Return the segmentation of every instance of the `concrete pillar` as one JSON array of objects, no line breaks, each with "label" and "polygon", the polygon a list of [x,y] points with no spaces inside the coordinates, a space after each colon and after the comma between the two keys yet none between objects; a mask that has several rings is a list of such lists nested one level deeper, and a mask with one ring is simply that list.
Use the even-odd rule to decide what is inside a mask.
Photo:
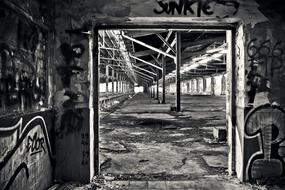
[{"label": "concrete pillar", "polygon": [[176,65],[176,110],[177,112],[181,111],[181,101],[180,84],[180,73],[181,57],[181,32],[176,32],[176,61],[175,59]]},{"label": "concrete pillar", "polygon": [[110,92],[109,91],[108,87],[109,81],[109,67],[110,66],[106,65],[106,73],[105,71],[106,77],[106,93]]},{"label": "concrete pillar", "polygon": [[165,57],[163,55],[162,60],[162,69],[163,67],[162,74],[162,103],[165,103],[165,89],[166,91],[165,87],[166,89],[165,83],[166,85],[165,81],[166,69],[165,61]]},{"label": "concrete pillar", "polygon": [[112,93],[114,93],[114,69],[112,69]]}]

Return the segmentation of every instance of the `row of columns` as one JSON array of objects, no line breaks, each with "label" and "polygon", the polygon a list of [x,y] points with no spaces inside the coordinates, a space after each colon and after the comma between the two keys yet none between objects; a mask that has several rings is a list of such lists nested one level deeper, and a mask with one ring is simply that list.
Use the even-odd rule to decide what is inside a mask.
[{"label": "row of columns", "polygon": [[[112,69],[112,72],[111,77],[112,81],[111,86],[112,84],[111,91],[113,93],[120,93],[131,92],[131,83],[127,81],[127,77],[124,76],[119,74],[118,71],[116,74],[115,71],[115,69]],[[108,94],[109,90],[109,72],[110,66],[107,65],[106,68],[106,82],[105,80],[106,86],[106,91]],[[115,81],[116,83],[116,90],[115,87]],[[116,77],[115,78],[115,73],[116,75]]]}]

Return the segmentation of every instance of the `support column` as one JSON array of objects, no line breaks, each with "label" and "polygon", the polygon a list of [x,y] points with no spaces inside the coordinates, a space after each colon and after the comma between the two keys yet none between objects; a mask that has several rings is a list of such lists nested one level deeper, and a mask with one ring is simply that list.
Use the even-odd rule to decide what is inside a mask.
[{"label": "support column", "polygon": [[108,87],[109,79],[109,67],[110,66],[106,65],[106,73],[105,71],[106,77],[106,93],[110,92],[109,91]]},{"label": "support column", "polygon": [[121,92],[124,93],[123,88],[124,82],[123,84],[124,76],[121,76]]},{"label": "support column", "polygon": [[114,69],[112,69],[112,93],[114,93]]},{"label": "support column", "polygon": [[165,87],[166,89],[165,82],[166,68],[165,62],[165,58],[163,55],[162,60],[162,69],[163,67],[162,74],[162,102],[164,105],[165,101],[165,89],[166,91]]},{"label": "support column", "polygon": [[119,86],[119,75],[117,71],[116,76],[116,93],[120,92],[119,91],[118,84]]},{"label": "support column", "polygon": [[119,91],[117,92],[121,93],[121,75],[119,75],[118,82],[119,86],[118,84],[119,88],[118,89]]},{"label": "support column", "polygon": [[157,74],[156,79],[156,83],[157,83],[156,87],[156,91],[157,95],[156,93],[156,98],[159,102],[159,71],[160,70],[156,69],[156,74]]},{"label": "support column", "polygon": [[180,84],[180,73],[181,57],[181,34],[180,32],[176,32],[176,63],[176,110],[177,112],[181,111],[181,101]]}]

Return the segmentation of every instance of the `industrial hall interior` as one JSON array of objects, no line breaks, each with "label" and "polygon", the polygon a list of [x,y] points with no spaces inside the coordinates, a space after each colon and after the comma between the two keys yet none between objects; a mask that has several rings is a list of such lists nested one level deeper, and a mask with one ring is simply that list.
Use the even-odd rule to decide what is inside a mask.
[{"label": "industrial hall interior", "polygon": [[285,18],[285,0],[79,0],[0,0],[0,190],[280,190],[285,189]]}]

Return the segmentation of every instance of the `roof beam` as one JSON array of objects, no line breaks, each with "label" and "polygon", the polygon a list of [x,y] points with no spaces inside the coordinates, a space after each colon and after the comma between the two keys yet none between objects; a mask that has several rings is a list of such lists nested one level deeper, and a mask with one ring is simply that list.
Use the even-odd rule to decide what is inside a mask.
[{"label": "roof beam", "polygon": [[137,77],[139,77],[148,81],[152,81],[153,79],[148,78],[144,76],[139,73],[137,73]]},{"label": "roof beam", "polygon": [[143,80],[149,82],[152,80],[148,78],[146,78],[138,74],[137,76],[138,78]]},{"label": "roof beam", "polygon": [[201,44],[205,45],[215,43],[213,42],[217,42],[224,41],[225,40],[225,36],[220,36],[222,37],[218,37],[212,38],[202,39],[197,41],[191,42],[193,41],[188,42],[184,42],[182,46],[182,48],[187,48],[183,51],[188,51],[187,47],[188,48],[189,48],[193,46],[201,45]]},{"label": "roof beam", "polygon": [[[166,39],[164,40],[168,41],[173,31],[169,31],[169,33],[167,35]],[[176,42],[175,38],[172,43],[169,45],[172,47],[174,47],[174,45]],[[158,54],[157,58],[158,60],[161,54]],[[170,51],[169,47],[166,52],[169,52]],[[162,48],[166,45],[164,44],[163,44]]]},{"label": "roof beam", "polygon": [[167,47],[171,49],[171,51],[175,54],[176,53],[174,49],[159,33],[155,35],[159,36],[157,37],[160,38],[160,39]]},{"label": "roof beam", "polygon": [[136,57],[130,54],[130,57],[144,63],[151,66],[156,68],[162,70],[162,67],[160,67],[154,64],[149,62]]},{"label": "roof beam", "polygon": [[153,77],[151,77],[146,74],[136,70],[133,71],[141,75],[142,76],[146,77],[152,80],[153,80]]},{"label": "roof beam", "polygon": [[141,70],[149,73],[155,76],[156,76],[156,73],[152,72],[137,66],[133,65],[133,67]]},{"label": "roof beam", "polygon": [[134,53],[134,56],[139,57],[141,57],[155,54],[157,53],[152,50],[148,49],[149,50],[139,51]]},{"label": "roof beam", "polygon": [[134,42],[139,44],[147,48],[157,52],[164,55],[169,57],[173,59],[175,59],[175,56],[169,54],[159,49],[149,45],[143,42],[133,38],[125,35],[126,34],[122,34],[123,37]]},{"label": "roof beam", "polygon": [[137,31],[128,30],[127,33],[128,35],[135,38],[140,37],[148,36],[153,35],[157,33],[159,33],[162,31],[141,31],[135,30]]},{"label": "roof beam", "polygon": [[161,64],[157,58],[155,56],[151,55],[151,56],[158,65],[162,65]]}]

